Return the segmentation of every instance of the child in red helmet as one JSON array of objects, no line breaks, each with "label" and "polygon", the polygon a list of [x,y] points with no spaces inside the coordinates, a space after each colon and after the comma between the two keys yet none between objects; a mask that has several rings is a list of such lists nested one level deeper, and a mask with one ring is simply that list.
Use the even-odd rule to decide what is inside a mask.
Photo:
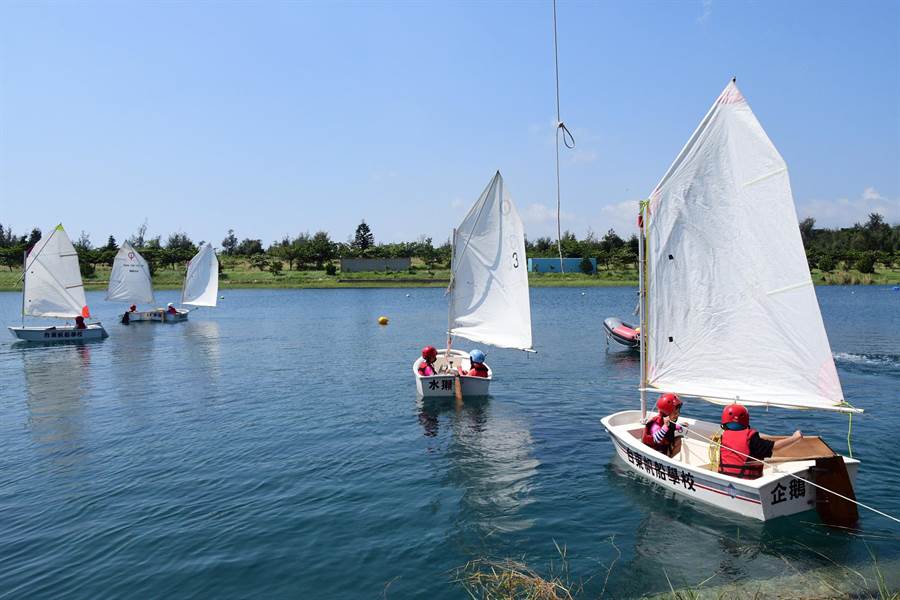
[{"label": "child in red helmet", "polygon": [[771,457],[774,451],[788,447],[802,439],[802,434],[798,429],[791,437],[776,439],[762,435],[749,426],[750,419],[748,410],[742,405],[735,403],[725,407],[722,414],[721,425],[723,430],[720,450],[719,473],[746,479],[754,479],[762,476],[763,466],[762,460]]},{"label": "child in red helmet", "polygon": [[683,427],[676,423],[679,416],[682,403],[681,399],[675,394],[667,393],[660,396],[656,404],[658,415],[652,418],[646,423],[642,440],[644,444],[669,457],[677,455],[681,451]]},{"label": "child in red helmet", "polygon": [[418,374],[421,376],[432,376],[437,374],[434,364],[437,359],[437,350],[431,346],[427,346],[422,349],[421,355],[423,359],[418,368]]}]

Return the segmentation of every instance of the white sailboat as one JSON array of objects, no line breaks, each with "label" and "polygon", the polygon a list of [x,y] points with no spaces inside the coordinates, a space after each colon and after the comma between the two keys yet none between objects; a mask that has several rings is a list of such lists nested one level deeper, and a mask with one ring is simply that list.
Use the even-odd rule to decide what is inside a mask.
[{"label": "white sailboat", "polygon": [[[125,244],[118,253],[110,279],[110,291],[107,299],[129,302],[153,302],[152,286],[148,267],[142,257],[132,248],[133,255],[125,250]],[[182,290],[181,305],[215,307],[217,302],[218,286],[218,263],[215,252],[207,242],[189,262]],[[127,312],[128,322],[142,321],[172,323],[188,320],[189,309],[176,308],[171,304],[166,308],[159,308],[143,311]],[[115,270],[121,263],[121,270],[118,275]],[[112,297],[114,285],[118,297]],[[123,257],[119,264],[119,256]],[[149,300],[142,299],[149,296]]]},{"label": "white sailboat", "polygon": [[418,396],[424,397],[455,396],[454,387],[458,377],[465,397],[487,396],[493,373],[488,365],[488,377],[458,376],[457,368],[467,371],[471,369],[468,353],[451,348],[455,336],[501,348],[510,348],[532,351],[531,317],[523,225],[498,171],[453,234],[450,283],[448,288],[449,304],[447,348],[438,350],[439,356],[435,364],[437,375],[421,376],[418,369],[424,358],[418,358],[412,365]]},{"label": "white sailboat", "polygon": [[720,430],[720,424],[681,418],[688,432],[679,455],[670,458],[643,444],[647,392],[669,392],[727,405],[736,401],[746,406],[861,412],[845,403],[802,245],[786,164],[758,122],[733,80],[722,92],[648,200],[641,203],[640,257],[641,373],[641,410],[618,412],[601,419],[619,455],[630,469],[666,488],[703,503],[763,521],[782,516],[843,502],[815,485],[835,491],[830,478],[840,479],[846,486],[840,492],[853,498],[852,485],[860,461],[838,456],[818,438],[809,438],[765,461],[762,478],[742,479],[717,472],[718,447],[710,441]]},{"label": "white sailboat", "polygon": [[[153,304],[155,301],[153,293],[150,269],[146,261],[129,242],[124,242],[115,256],[109,279],[108,289],[106,297],[107,301],[128,303],[135,307],[139,304]],[[145,311],[129,310],[122,316],[122,322],[127,324],[131,321],[161,321],[161,317],[153,320],[152,316],[163,309]]]},{"label": "white sailboat", "polygon": [[[83,320],[91,317],[86,301],[77,253],[61,224],[46,237],[41,239],[25,257],[22,311],[23,319],[21,327],[10,326],[9,330],[18,340],[50,343],[99,339],[109,337],[100,322],[84,324]],[[71,325],[25,327],[24,316],[75,319],[77,324]]]}]

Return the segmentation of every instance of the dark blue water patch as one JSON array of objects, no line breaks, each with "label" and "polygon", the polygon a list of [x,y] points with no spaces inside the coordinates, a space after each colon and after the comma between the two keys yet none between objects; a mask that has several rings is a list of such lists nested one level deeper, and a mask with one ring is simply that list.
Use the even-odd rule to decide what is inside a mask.
[{"label": "dark blue water patch", "polygon": [[[813,512],[764,524],[729,516],[672,495],[624,471],[598,421],[608,413],[637,407],[638,358],[606,343],[601,322],[607,316],[629,317],[635,302],[635,288],[547,289],[532,289],[535,354],[485,348],[496,375],[490,398],[465,403],[416,401],[411,364],[423,345],[443,345],[447,313],[443,290],[228,290],[218,309],[195,312],[187,323],[119,325],[115,317],[123,309],[89,293],[92,309],[109,326],[110,338],[99,344],[33,347],[0,343],[0,576],[3,597],[321,597],[460,597],[464,591],[452,581],[455,570],[474,557],[522,558],[542,573],[559,560],[557,545],[566,548],[573,577],[585,579],[588,598],[599,594],[611,563],[606,595],[628,597],[667,591],[663,570],[678,584],[745,582],[798,570],[870,563],[869,548],[886,560],[898,557],[898,533],[889,522],[864,511],[858,533],[824,529]],[[754,424],[764,431],[821,434],[839,452],[851,451],[863,461],[857,484],[858,499],[893,514],[900,513],[892,411],[897,403],[898,297],[869,287],[816,289],[847,400],[867,412],[850,419],[838,413],[753,410]],[[17,324],[20,296],[0,293],[0,319]],[[714,421],[722,408],[690,400],[685,414]],[[160,292],[160,302],[175,301],[178,292]],[[392,319],[386,328],[375,323],[382,313]]]},{"label": "dark blue water patch", "polygon": [[835,363],[846,371],[855,373],[870,374],[879,377],[887,377],[900,378],[900,355],[864,353],[856,354],[841,352],[834,355]]}]

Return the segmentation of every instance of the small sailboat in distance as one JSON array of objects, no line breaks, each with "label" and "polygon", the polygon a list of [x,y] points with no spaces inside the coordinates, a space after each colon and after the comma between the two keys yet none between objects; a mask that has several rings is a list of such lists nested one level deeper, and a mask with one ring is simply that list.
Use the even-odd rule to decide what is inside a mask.
[{"label": "small sailboat in distance", "polygon": [[758,478],[741,478],[724,473],[733,465],[718,465],[720,424],[686,418],[678,419],[678,426],[687,425],[680,453],[671,457],[641,442],[647,420],[646,393],[655,392],[695,397],[736,410],[734,403],[747,406],[861,412],[845,402],[814,290],[800,234],[786,165],[733,81],[722,92],[647,201],[640,204],[640,410],[621,411],[601,420],[625,466],[644,477],[687,498],[755,519],[767,520],[816,508],[825,522],[852,522],[856,515],[852,485],[860,461],[838,455],[818,437],[803,438],[784,452],[777,450],[763,463],[744,454]]},{"label": "small sailboat in distance", "polygon": [[[61,224],[53,229],[50,235],[41,239],[25,256],[23,277],[22,327],[9,326],[9,330],[17,339],[30,342],[44,342],[51,343],[100,339],[109,337],[101,323],[85,323],[83,319],[90,318],[90,310],[87,306],[77,253]],[[24,316],[75,319],[75,325],[45,326],[24,326]]]},{"label": "small sailboat in distance", "polygon": [[[117,254],[110,280],[110,286],[107,299],[126,302],[153,302],[152,285],[148,266],[142,257],[126,243]],[[217,302],[218,284],[218,262],[212,246],[208,243],[203,245],[197,253],[189,262],[182,290],[181,305],[215,307]],[[123,317],[123,322],[153,322],[174,323],[188,320],[189,309],[176,309],[173,302],[166,307],[142,311],[129,311]]]},{"label": "small sailboat in distance", "polygon": [[126,324],[132,321],[162,321],[161,317],[154,319],[153,315],[158,311],[136,311],[136,304],[151,304],[155,302],[153,293],[151,276],[149,266],[146,261],[128,241],[122,244],[115,257],[110,275],[106,299],[107,301],[128,303],[135,307],[135,310],[129,310],[122,316],[122,322]]},{"label": "small sailboat in distance", "polygon": [[[182,291],[181,304],[196,307],[213,307],[217,306],[218,290],[218,274],[219,264],[214,250],[210,243],[205,243],[189,263]],[[186,319],[188,310],[178,310],[179,314],[183,313]]]},{"label": "small sailboat in distance", "polygon": [[515,207],[505,188],[502,177],[498,171],[452,235],[451,278],[448,288],[449,299],[447,348],[438,350],[438,357],[434,365],[436,375],[421,375],[418,371],[424,360],[421,356],[414,362],[412,368],[419,397],[455,396],[455,381],[460,381],[463,397],[488,395],[493,372],[486,364],[487,377],[459,375],[457,369],[470,370],[471,365],[468,353],[452,348],[454,336],[498,347],[532,351],[531,314],[525,252],[524,229]]}]

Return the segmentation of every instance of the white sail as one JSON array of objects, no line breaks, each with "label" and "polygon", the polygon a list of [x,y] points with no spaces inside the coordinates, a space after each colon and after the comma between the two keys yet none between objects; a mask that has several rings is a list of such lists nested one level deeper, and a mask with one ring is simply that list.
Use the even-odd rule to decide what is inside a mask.
[{"label": "white sail", "polygon": [[41,239],[32,249],[26,258],[24,282],[23,314],[33,316],[71,318],[78,316],[89,317],[90,315],[86,302],[77,253],[61,224],[47,236]]},{"label": "white sail", "polygon": [[532,346],[531,318],[523,226],[515,207],[505,191],[502,176],[498,172],[456,230],[453,242],[450,309],[450,334],[499,347],[530,350]]},{"label": "white sail", "polygon": [[189,263],[182,294],[181,303],[186,305],[215,307],[217,302],[218,288],[218,262],[214,251],[211,245],[207,243],[198,252]]},{"label": "white sail", "polygon": [[737,400],[745,404],[803,408],[834,408],[842,403],[843,397],[802,244],[786,165],[733,81],[723,91],[651,196],[645,218],[647,241],[647,384],[654,389],[701,397],[721,403]]},{"label": "white sail", "polygon": [[145,260],[129,243],[125,241],[119,250],[115,258],[110,276],[106,300],[111,301],[148,304],[154,302],[151,278],[149,267]]}]

